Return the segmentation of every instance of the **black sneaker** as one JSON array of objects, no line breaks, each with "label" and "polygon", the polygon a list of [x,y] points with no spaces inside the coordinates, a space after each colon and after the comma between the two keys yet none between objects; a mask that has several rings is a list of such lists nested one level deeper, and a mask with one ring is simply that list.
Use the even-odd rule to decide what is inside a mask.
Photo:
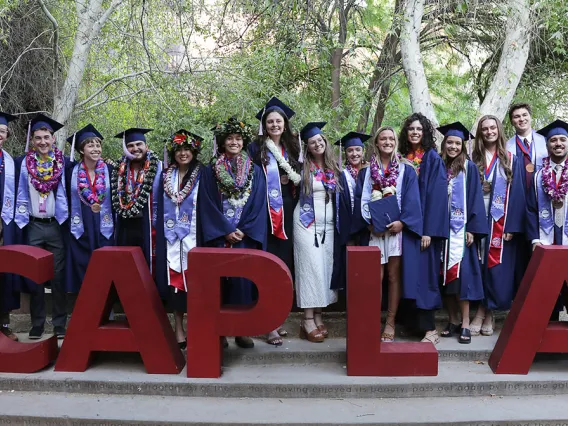
[{"label": "black sneaker", "polygon": [[65,337],[66,331],[65,327],[61,326],[55,326],[54,329],[54,334],[57,338],[58,339],[62,339]]},{"label": "black sneaker", "polygon": [[34,340],[40,339],[42,336],[44,332],[44,327],[38,326],[33,326],[29,333],[29,339]]}]

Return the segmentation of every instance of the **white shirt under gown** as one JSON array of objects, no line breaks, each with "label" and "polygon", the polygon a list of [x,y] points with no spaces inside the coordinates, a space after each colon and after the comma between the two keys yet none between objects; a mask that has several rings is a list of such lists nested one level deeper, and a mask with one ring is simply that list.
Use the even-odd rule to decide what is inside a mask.
[{"label": "white shirt under gown", "polygon": [[[294,251],[295,273],[295,284],[297,304],[301,308],[314,308],[325,307],[337,301],[337,291],[330,289],[333,270],[334,230],[335,214],[332,200],[325,204],[326,192],[322,182],[312,178],[315,220],[308,228],[304,227],[300,220],[300,203],[298,203],[294,211]],[[314,245],[314,234],[317,233],[319,248]],[[325,229],[325,242],[321,244],[324,231]]]}]

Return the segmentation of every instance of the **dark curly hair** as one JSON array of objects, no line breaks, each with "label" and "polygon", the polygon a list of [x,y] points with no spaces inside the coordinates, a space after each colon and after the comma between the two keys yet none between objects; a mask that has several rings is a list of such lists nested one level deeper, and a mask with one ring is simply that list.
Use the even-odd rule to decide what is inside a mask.
[{"label": "dark curly hair", "polygon": [[257,136],[253,143],[257,145],[256,156],[253,160],[265,166],[269,164],[268,149],[264,142],[267,134],[266,125],[266,119],[270,113],[275,112],[279,114],[284,119],[284,130],[281,137],[281,141],[288,155],[288,160],[292,168],[296,171],[300,170],[300,163],[298,162],[299,154],[299,142],[298,135],[292,131],[287,116],[278,108],[271,107],[266,110],[262,118],[261,124],[263,129],[263,136]]},{"label": "dark curly hair", "polygon": [[403,156],[409,153],[411,149],[411,144],[408,139],[408,129],[414,121],[419,121],[422,126],[423,130],[421,145],[425,152],[431,149],[436,149],[436,140],[434,127],[430,120],[421,113],[414,113],[407,118],[402,125],[399,138],[399,151]]}]

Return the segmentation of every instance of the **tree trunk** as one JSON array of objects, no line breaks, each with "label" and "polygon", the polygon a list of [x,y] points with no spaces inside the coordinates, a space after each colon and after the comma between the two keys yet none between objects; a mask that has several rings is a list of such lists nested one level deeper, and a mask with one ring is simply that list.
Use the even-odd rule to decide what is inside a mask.
[{"label": "tree trunk", "polygon": [[482,115],[491,114],[503,120],[507,113],[508,108],[513,98],[525,68],[529,53],[532,15],[529,0],[508,0],[509,9],[505,39],[497,71],[479,109],[477,120],[473,127],[474,132],[477,126],[477,122]]},{"label": "tree trunk", "polygon": [[379,95],[378,104],[376,109],[372,127],[371,131],[371,135],[374,135],[381,126],[384,118],[386,107],[386,103],[388,99],[389,95],[390,85],[390,78],[382,84],[381,89]]},{"label": "tree trunk", "polygon": [[340,85],[341,68],[341,64],[343,53],[343,48],[335,48],[331,56],[331,65],[332,67],[331,72],[332,94],[332,100],[331,105],[334,109],[339,107],[340,105],[341,90]]},{"label": "tree trunk", "polygon": [[402,57],[402,62],[407,81],[410,97],[411,105],[413,112],[420,112],[430,119],[434,125],[438,125],[432,102],[430,96],[428,84],[425,73],[421,53],[419,40],[424,9],[424,0],[407,0],[404,9],[404,17],[401,31],[400,46]]}]

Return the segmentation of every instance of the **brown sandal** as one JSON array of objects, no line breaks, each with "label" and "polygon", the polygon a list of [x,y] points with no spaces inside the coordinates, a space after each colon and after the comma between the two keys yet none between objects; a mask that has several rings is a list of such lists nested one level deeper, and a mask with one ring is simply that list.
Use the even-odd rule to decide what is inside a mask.
[{"label": "brown sandal", "polygon": [[[308,333],[307,332],[304,325],[302,323],[300,327],[300,331],[299,335],[300,339],[304,339],[310,341],[310,342],[319,343],[323,342],[325,339],[323,335],[319,329],[317,328]],[[313,320],[313,318],[304,318],[304,321],[311,320]]]},{"label": "brown sandal", "polygon": [[[317,329],[320,331],[324,338],[328,338],[329,334],[327,327],[323,324],[323,319],[321,325],[318,325],[316,324]],[[322,311],[318,311],[320,312],[314,312],[315,315],[319,315],[322,316]]]},{"label": "brown sandal", "polygon": [[425,335],[421,342],[429,342],[435,345],[439,343],[439,337],[436,329],[432,331],[428,331]]},{"label": "brown sandal", "polygon": [[395,331],[395,326],[394,324],[389,322],[387,318],[387,320],[385,326],[385,330],[388,325],[389,326],[393,329],[393,333],[388,333],[385,331],[381,334],[381,342],[394,342],[395,334],[394,329]]}]

